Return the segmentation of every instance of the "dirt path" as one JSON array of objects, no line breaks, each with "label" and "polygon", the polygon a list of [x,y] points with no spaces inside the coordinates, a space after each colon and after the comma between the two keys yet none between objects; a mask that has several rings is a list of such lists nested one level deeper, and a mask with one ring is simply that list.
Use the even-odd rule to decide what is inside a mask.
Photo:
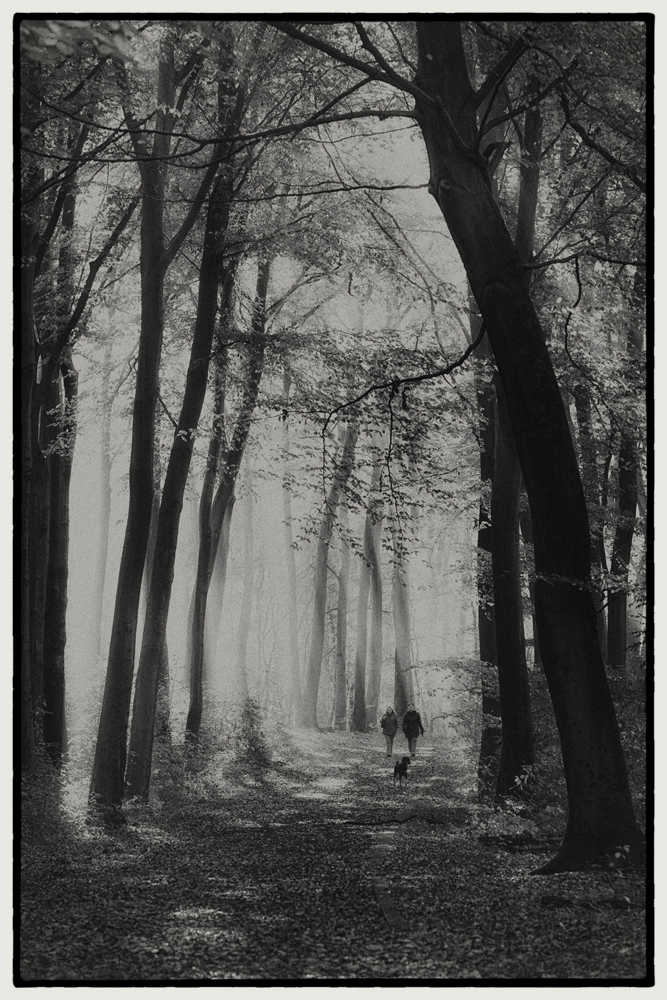
[{"label": "dirt path", "polygon": [[[25,981],[110,981],[297,980],[561,977],[638,977],[643,975],[641,883],[626,876],[621,887],[630,902],[627,911],[582,902],[621,894],[612,874],[558,876],[550,879],[528,876],[544,855],[508,854],[480,841],[479,812],[472,794],[472,774],[449,758],[446,748],[421,739],[408,787],[395,788],[381,738],[348,733],[296,733],[286,739],[269,767],[252,767],[231,752],[221,755],[197,781],[164,789],[162,806],[130,810],[128,825],[114,834],[71,824],[24,849],[21,968]],[[541,903],[547,892],[570,900],[559,910]]]}]

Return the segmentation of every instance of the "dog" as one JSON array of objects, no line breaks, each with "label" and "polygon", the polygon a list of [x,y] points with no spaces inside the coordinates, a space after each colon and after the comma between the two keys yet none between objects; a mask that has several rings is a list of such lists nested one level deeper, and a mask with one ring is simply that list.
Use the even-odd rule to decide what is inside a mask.
[{"label": "dog", "polygon": [[401,760],[396,762],[394,769],[394,785],[395,787],[397,776],[399,781],[399,787],[401,786],[403,777],[405,777],[406,785],[408,780],[408,766],[411,762],[411,758],[405,755]]}]

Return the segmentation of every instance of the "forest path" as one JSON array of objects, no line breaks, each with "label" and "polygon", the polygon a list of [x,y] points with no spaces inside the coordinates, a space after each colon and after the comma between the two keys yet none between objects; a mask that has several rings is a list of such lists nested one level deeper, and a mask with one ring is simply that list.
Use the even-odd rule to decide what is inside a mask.
[{"label": "forest path", "polygon": [[[408,788],[393,788],[393,768],[379,734],[297,732],[288,734],[262,767],[234,748],[217,755],[197,778],[170,784],[163,775],[159,802],[127,808],[128,825],[112,832],[65,822],[23,848],[21,974],[26,982],[118,982],[315,980],[446,979],[642,976],[641,882],[625,876],[620,889],[613,873],[530,877],[545,854],[507,853],[480,838],[480,812],[470,783],[472,768],[428,736],[420,741]],[[603,894],[629,897],[628,911],[588,905]],[[562,910],[544,904],[556,892],[567,898]],[[394,760],[403,750],[399,733]]]}]

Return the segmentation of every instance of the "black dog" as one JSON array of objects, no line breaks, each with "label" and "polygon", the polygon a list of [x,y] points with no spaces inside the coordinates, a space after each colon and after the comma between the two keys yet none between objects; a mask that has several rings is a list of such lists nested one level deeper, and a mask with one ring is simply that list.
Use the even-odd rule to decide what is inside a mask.
[{"label": "black dog", "polygon": [[401,760],[396,762],[394,769],[394,786],[398,776],[399,782],[399,787],[401,786],[403,777],[405,777],[406,783],[407,785],[408,766],[411,762],[411,758],[405,755]]}]

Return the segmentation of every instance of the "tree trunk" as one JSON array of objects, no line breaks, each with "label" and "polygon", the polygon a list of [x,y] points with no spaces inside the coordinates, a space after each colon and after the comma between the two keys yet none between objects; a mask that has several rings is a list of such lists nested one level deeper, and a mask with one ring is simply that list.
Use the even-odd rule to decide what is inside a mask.
[{"label": "tree trunk", "polygon": [[249,692],[247,674],[247,651],[253,598],[254,564],[253,499],[251,489],[251,475],[247,469],[246,484],[246,490],[244,498],[244,564],[242,600],[238,623],[237,646],[237,673],[240,699],[243,704],[248,697]]},{"label": "tree trunk", "polygon": [[392,587],[392,607],[395,637],[394,710],[399,717],[405,714],[408,704],[414,700],[413,673],[411,669],[410,606],[408,567],[407,553],[403,541],[403,534],[399,524],[392,523],[393,558]]},{"label": "tree trunk", "polygon": [[[366,731],[369,723],[369,718],[367,712],[368,704],[366,696],[367,682],[368,616],[369,595],[371,591],[374,565],[376,564],[375,549],[379,540],[374,535],[374,518],[381,505],[375,496],[380,480],[382,464],[381,444],[377,440],[373,445],[377,449],[372,468],[367,511],[364,526],[363,560],[360,569],[357,618],[354,685],[351,730],[361,732]],[[377,596],[371,612],[371,662],[377,673],[378,653],[378,635],[375,636],[375,657],[373,661],[373,614],[377,619],[378,609]],[[377,686],[378,692],[375,697],[377,714],[377,701],[379,697],[379,678],[373,680],[373,689]],[[379,627],[379,661],[381,670],[381,621]],[[381,576],[379,606],[381,615]],[[381,514],[379,520],[381,532]],[[377,565],[379,570],[379,559]]]},{"label": "tree trunk", "polygon": [[365,696],[367,651],[368,641],[368,606],[369,602],[372,549],[371,524],[368,514],[365,520],[364,533],[363,557],[360,568],[358,595],[353,703],[350,731],[365,732],[367,728]]},{"label": "tree trunk", "polygon": [[[303,703],[300,674],[300,660],[298,640],[297,586],[296,577],[296,562],[293,538],[291,497],[292,491],[290,467],[289,408],[290,378],[285,370],[283,384],[285,403],[285,409],[283,423],[283,452],[284,466],[282,487],[283,505],[283,518],[288,590],[287,594],[290,661],[291,699],[291,712],[294,725],[298,727],[304,724]],[[345,706],[342,713],[345,718]]]},{"label": "tree trunk", "polygon": [[620,737],[598,643],[594,606],[590,592],[590,539],[585,502],[574,449],[555,374],[529,293],[520,260],[491,193],[485,162],[476,151],[477,121],[458,21],[418,21],[419,81],[430,100],[417,100],[417,110],[429,157],[431,189],[458,249],[487,328],[505,394],[532,515],[536,573],[536,612],[544,667],[558,723],[568,792],[569,813],[563,846],[545,871],[572,870],[585,867],[621,845],[630,844],[632,860],[640,856],[642,839],[634,817]]},{"label": "tree trunk", "polygon": [[350,550],[345,537],[345,533],[348,525],[348,513],[346,504],[341,505],[341,559],[338,577],[338,596],[336,618],[336,659],[334,693],[334,729],[339,730],[345,730],[347,713],[347,631],[348,597],[350,569]]},{"label": "tree trunk", "polygon": [[[497,660],[502,732],[502,746],[495,794],[500,797],[516,790],[516,782],[525,766],[534,764],[534,742],[524,638],[521,587],[519,532],[519,516],[521,485],[521,472],[503,386],[496,382],[496,428],[494,472],[492,492],[493,555],[492,559],[494,592]],[[538,196],[541,137],[541,117],[538,107],[526,112],[524,125],[515,247],[520,261],[529,263],[533,254],[535,220]]]},{"label": "tree trunk", "polygon": [[[20,568],[20,734],[21,770],[26,772],[32,769],[34,757],[33,677],[31,639],[32,629],[31,576],[30,571],[31,551],[30,520],[34,468],[33,447],[37,431],[33,426],[34,408],[33,395],[37,370],[35,317],[34,310],[35,258],[37,238],[37,204],[21,211],[21,257],[20,268],[21,324],[20,362],[21,370],[21,485]],[[21,88],[21,117],[24,125],[30,121],[37,104],[30,88]],[[30,187],[36,172],[29,162],[25,166]]]},{"label": "tree trunk", "polygon": [[324,642],[327,584],[328,554],[339,499],[344,492],[353,465],[358,429],[356,423],[349,423],[345,432],[340,461],[336,463],[331,486],[325,500],[325,510],[319,531],[314,570],[314,595],[313,616],[309,657],[305,688],[305,702],[304,706],[305,724],[310,728],[317,728],[317,708]]},{"label": "tree trunk", "polygon": [[[376,726],[378,722],[378,713],[382,665],[382,594],[381,549],[382,522],[383,518],[382,503],[381,499],[372,501],[368,515],[371,521],[370,530],[370,574],[371,620],[367,683],[365,702],[366,726]],[[380,455],[374,464],[371,486],[372,492],[376,491],[379,483],[382,460]]]},{"label": "tree trunk", "polygon": [[49,459],[50,486],[49,554],[47,572],[44,642],[44,741],[47,752],[56,765],[60,765],[67,746],[65,710],[65,656],[69,534],[69,491],[76,430],[77,375],[68,350],[62,365],[62,373],[54,384],[59,402],[60,415]]},{"label": "tree trunk", "polygon": [[[479,647],[481,666],[482,708],[482,727],[478,768],[478,787],[481,797],[495,790],[497,774],[497,758],[501,743],[501,726],[496,643],[495,611],[492,574],[493,532],[490,507],[494,471],[496,422],[495,411],[495,390],[492,377],[493,359],[488,339],[486,335],[475,353],[481,364],[475,364],[475,386],[479,420],[480,469],[480,500],[477,542],[477,599]],[[472,299],[470,318],[471,343],[476,340],[481,330],[481,317],[472,310]]]},{"label": "tree trunk", "polygon": [[39,741],[43,740],[43,684],[45,613],[49,548],[50,492],[48,448],[49,444],[46,410],[49,405],[55,405],[44,399],[47,387],[43,381],[33,389],[33,405],[32,428],[34,436],[32,446],[33,473],[31,488],[30,531],[30,606],[32,626],[30,637],[31,684],[34,715],[35,738]]},{"label": "tree trunk", "polygon": [[497,409],[495,466],[491,510],[493,529],[493,585],[494,591],[498,677],[502,732],[502,746],[495,793],[499,797],[516,790],[515,779],[520,776],[525,766],[534,764],[534,743],[523,629],[523,614],[519,565],[519,507],[521,475],[502,386],[497,384]]},{"label": "tree trunk", "polygon": [[[170,742],[170,702],[169,663],[167,642],[165,638],[158,667],[158,685],[156,703],[155,726],[155,737],[166,743]],[[153,499],[150,529],[142,592],[144,596],[144,630],[146,626],[146,617],[148,594],[150,592],[157,535],[159,513],[161,501],[160,472],[156,460],[155,479],[155,491]],[[155,443],[156,455],[159,454],[160,442],[159,421],[156,417],[156,439]]]},{"label": "tree trunk", "polygon": [[208,590],[204,628],[204,639],[202,673],[203,692],[208,689],[215,671],[215,666],[218,656],[218,639],[222,623],[229,551],[231,522],[236,499],[233,491],[225,507],[219,541]]}]

